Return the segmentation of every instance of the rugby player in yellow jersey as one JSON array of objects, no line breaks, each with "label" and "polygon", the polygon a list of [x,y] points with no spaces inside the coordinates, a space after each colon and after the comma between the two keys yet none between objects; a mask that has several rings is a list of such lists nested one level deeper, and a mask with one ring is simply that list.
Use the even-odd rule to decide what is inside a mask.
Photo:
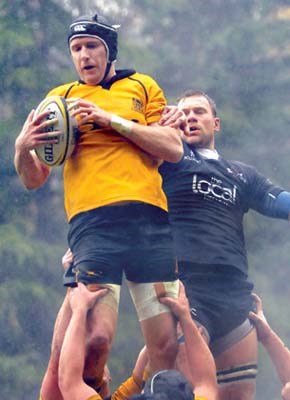
[{"label": "rugby player in yellow jersey", "polygon": [[[78,122],[81,134],[74,152],[64,165],[64,201],[69,224],[68,243],[74,254],[74,264],[65,278],[64,284],[70,287],[81,281],[93,289],[101,285],[109,288],[108,292],[90,313],[84,376],[95,387],[100,383],[116,329],[120,288],[123,271],[126,276],[148,350],[152,371],[171,368],[175,360],[177,349],[175,322],[167,307],[158,302],[158,297],[165,293],[176,296],[178,291],[175,258],[167,216],[167,205],[157,167],[160,159],[178,163],[183,153],[179,131],[169,126],[157,125],[166,102],[162,90],[151,77],[128,70],[115,70],[117,51],[117,29],[96,15],[76,19],[69,27],[68,40],[71,56],[80,80],[60,86],[47,95],[60,95],[72,101],[72,112]],[[35,118],[32,109],[15,143],[15,166],[21,180],[28,190],[38,188],[46,182],[51,172],[50,168],[37,159],[34,149],[46,140],[47,133],[43,133],[45,112]],[[43,381],[41,392],[43,400],[62,400],[58,385],[58,368],[60,348],[70,316],[70,308],[66,298],[58,316],[49,365]],[[53,138],[46,143],[56,143]]]}]

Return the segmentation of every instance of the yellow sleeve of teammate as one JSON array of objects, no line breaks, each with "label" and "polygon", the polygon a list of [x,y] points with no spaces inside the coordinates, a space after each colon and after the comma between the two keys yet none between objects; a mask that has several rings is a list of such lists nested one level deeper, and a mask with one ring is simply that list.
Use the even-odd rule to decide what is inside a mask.
[{"label": "yellow sleeve of teammate", "polygon": [[126,400],[130,399],[133,395],[141,393],[142,389],[135,381],[133,376],[129,378],[119,386],[119,388],[115,391],[111,397],[111,400]]},{"label": "yellow sleeve of teammate", "polygon": [[88,398],[87,400],[101,400],[103,399],[99,396],[101,395],[95,394],[97,395],[94,395]]}]

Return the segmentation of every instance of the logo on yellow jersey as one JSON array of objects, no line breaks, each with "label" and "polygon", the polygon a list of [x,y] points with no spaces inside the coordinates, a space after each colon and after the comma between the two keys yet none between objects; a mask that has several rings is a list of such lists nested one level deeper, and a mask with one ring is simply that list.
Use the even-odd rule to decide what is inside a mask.
[{"label": "logo on yellow jersey", "polygon": [[143,102],[139,99],[136,98],[132,98],[132,110],[142,113],[144,113],[144,106]]}]

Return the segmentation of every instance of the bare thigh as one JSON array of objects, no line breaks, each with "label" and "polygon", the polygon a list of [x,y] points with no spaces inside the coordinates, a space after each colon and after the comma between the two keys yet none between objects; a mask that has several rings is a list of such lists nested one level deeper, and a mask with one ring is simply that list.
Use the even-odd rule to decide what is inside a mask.
[{"label": "bare thigh", "polygon": [[[223,371],[248,364],[256,364],[258,356],[258,344],[256,332],[254,329],[245,337],[237,343],[217,357],[215,359],[217,371]],[[256,379],[246,379],[238,381],[219,385],[219,398],[223,400],[251,400],[255,399]]]}]

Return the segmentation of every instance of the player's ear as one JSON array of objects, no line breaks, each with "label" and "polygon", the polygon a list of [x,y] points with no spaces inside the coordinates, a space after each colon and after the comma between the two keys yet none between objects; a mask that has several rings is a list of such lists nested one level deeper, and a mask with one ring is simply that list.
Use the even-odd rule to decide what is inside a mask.
[{"label": "player's ear", "polygon": [[219,132],[220,130],[220,118],[216,117],[214,119],[214,130],[215,132]]}]

